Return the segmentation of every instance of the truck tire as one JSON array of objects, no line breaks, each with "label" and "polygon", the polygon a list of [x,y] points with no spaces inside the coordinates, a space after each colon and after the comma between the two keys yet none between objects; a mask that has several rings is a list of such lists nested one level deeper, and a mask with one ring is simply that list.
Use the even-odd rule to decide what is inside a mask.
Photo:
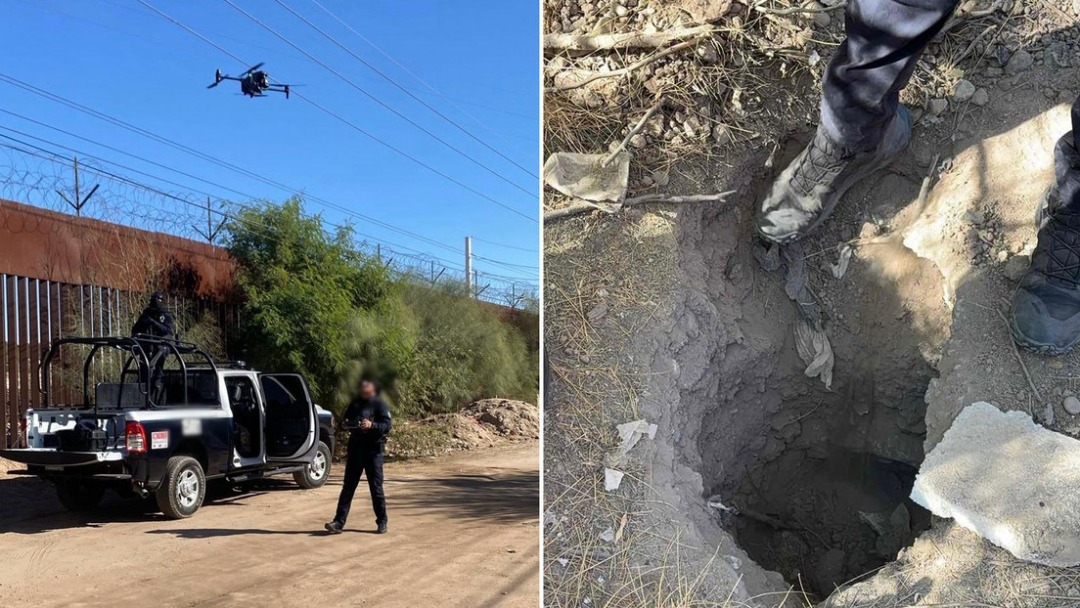
[{"label": "truck tire", "polygon": [[332,454],[328,445],[321,441],[318,445],[317,451],[311,463],[301,471],[295,472],[293,475],[295,481],[301,488],[308,489],[312,489],[320,487],[325,484],[328,479],[332,460]]},{"label": "truck tire", "polygon": [[105,489],[103,485],[80,480],[57,480],[56,485],[58,497],[62,505],[71,512],[83,512],[92,510],[99,504],[103,496]]},{"label": "truck tire", "polygon": [[197,511],[205,499],[206,483],[204,472],[199,462],[190,456],[173,456],[168,460],[163,481],[156,491],[157,504],[163,514],[169,519],[180,519],[189,517]]}]

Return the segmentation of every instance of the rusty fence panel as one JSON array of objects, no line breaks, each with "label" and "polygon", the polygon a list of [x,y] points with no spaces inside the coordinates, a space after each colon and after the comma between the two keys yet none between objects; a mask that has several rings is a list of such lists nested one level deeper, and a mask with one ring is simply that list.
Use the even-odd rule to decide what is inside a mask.
[{"label": "rusty fence panel", "polygon": [[[61,337],[82,336],[126,336],[145,302],[145,295],[126,292],[115,288],[67,284],[39,278],[0,274],[0,408],[0,432],[7,447],[23,447],[22,421],[28,408],[40,407],[43,402],[39,365],[50,344]],[[238,305],[209,299],[170,296],[167,303],[174,312],[185,311],[192,322],[197,322],[206,315],[216,320],[226,346],[239,321]],[[82,360],[75,361],[82,353],[62,352],[54,362],[53,403],[80,404],[82,399],[82,387],[56,381],[59,369],[65,370],[64,378],[81,377]]]}]

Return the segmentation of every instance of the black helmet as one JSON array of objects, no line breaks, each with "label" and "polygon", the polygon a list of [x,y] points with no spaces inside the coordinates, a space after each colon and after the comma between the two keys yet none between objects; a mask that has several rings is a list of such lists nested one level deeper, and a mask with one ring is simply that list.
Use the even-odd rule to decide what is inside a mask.
[{"label": "black helmet", "polygon": [[165,296],[161,291],[156,291],[151,294],[150,299],[150,306],[153,307],[160,308],[164,306],[165,302]]}]

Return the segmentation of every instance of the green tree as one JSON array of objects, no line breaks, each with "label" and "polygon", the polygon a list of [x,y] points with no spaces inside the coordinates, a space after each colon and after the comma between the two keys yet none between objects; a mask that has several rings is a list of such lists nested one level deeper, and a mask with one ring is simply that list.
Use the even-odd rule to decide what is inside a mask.
[{"label": "green tree", "polygon": [[320,216],[305,216],[300,199],[293,198],[280,205],[268,202],[240,210],[228,224],[228,251],[238,265],[238,282],[246,301],[241,327],[242,337],[251,360],[265,369],[301,372],[307,377],[317,399],[331,398],[346,358],[342,339],[346,325],[356,309],[373,306],[383,298],[389,285],[388,271],[379,264],[356,252],[350,228],[343,228],[332,234],[325,233]]}]

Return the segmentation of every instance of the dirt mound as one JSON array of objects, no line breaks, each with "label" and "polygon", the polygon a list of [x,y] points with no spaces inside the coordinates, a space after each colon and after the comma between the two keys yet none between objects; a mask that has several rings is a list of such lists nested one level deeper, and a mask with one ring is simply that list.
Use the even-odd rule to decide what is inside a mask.
[{"label": "dirt mound", "polygon": [[540,423],[538,407],[525,402],[499,399],[486,399],[475,402],[464,409],[460,414],[474,419],[478,422],[490,428],[503,437],[522,438],[534,439],[539,437]]},{"label": "dirt mound", "polygon": [[388,441],[387,452],[396,457],[407,458],[436,456],[454,450],[467,450],[493,447],[505,443],[539,438],[539,411],[537,406],[525,402],[499,399],[485,399],[471,404],[458,413],[436,415],[420,421],[412,421],[396,426]]}]

